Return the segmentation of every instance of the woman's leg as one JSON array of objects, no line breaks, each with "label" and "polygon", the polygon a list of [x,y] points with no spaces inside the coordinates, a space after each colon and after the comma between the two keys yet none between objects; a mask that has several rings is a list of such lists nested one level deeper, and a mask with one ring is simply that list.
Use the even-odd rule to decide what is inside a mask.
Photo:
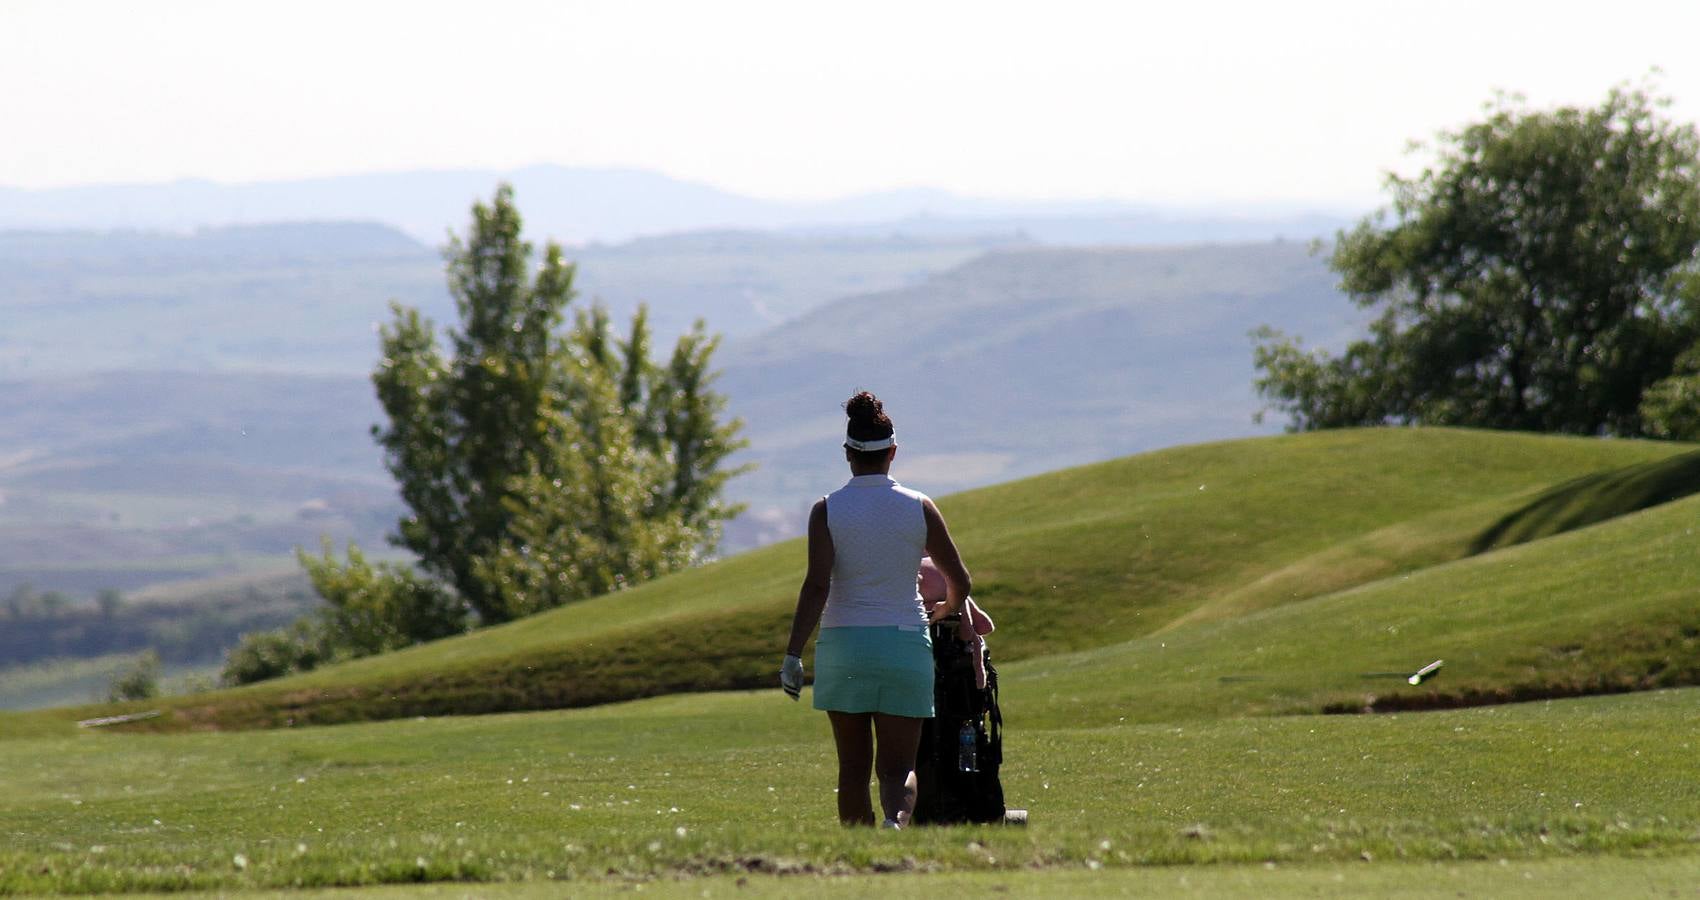
[{"label": "woman's leg", "polygon": [[839,766],[837,803],[840,820],[845,825],[875,825],[869,794],[869,778],[874,756],[872,714],[828,711],[834,734]]},{"label": "woman's leg", "polygon": [[873,717],[878,739],[874,768],[879,781],[881,804],[885,817],[905,827],[909,824],[916,803],[917,791],[915,764],[924,719],[877,713]]}]

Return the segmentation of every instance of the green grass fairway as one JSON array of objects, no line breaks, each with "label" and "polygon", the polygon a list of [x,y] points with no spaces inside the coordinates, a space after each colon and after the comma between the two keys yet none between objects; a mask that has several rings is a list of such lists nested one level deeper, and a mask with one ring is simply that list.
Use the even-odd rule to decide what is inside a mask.
[{"label": "green grass fairway", "polygon": [[1205,866],[1202,882],[1261,870],[1217,866],[1297,865],[1435,862],[1686,856],[1700,853],[1700,791],[1692,777],[1700,690],[1680,690],[1433,713],[1342,717],[1277,717],[1109,727],[1036,727],[1014,706],[1005,782],[1012,803],[1033,810],[1028,828],[975,827],[885,832],[843,829],[833,823],[833,764],[824,717],[771,691],[666,698],[585,710],[259,732],[154,736],[107,734],[0,742],[6,844],[0,852],[0,891],[18,893],[309,887],[440,880],[609,882],[721,875],[853,875],[993,872],[1026,882],[1035,868],[1084,874],[1127,870],[1127,884],[1178,884],[1179,866]]},{"label": "green grass fairway", "polygon": [[[244,896],[289,898],[293,900],[354,900],[494,898],[500,900],[562,897],[730,898],[815,896],[824,897],[913,896],[925,891],[947,896],[994,896],[1002,898],[1113,897],[1196,898],[1377,898],[1478,897],[1542,900],[1563,896],[1688,896],[1700,878],[1700,857],[1632,858],[1463,861],[1440,863],[1362,863],[1087,869],[852,876],[723,876],[631,882],[574,883],[569,886],[550,881],[477,884],[463,883],[253,892]],[[224,894],[194,892],[175,895],[185,900],[199,900]]]},{"label": "green grass fairway", "polygon": [[[1686,464],[1693,446],[1434,429],[1344,431],[1184,447],[1072,470],[946,498],[942,503],[976,578],[976,595],[1001,624],[995,651],[1005,662],[1108,647],[1193,625],[1230,621],[1592,522],[1700,488],[1700,466]],[[751,688],[771,683],[800,578],[803,547],[791,542],[475,634],[240,690],[169,701],[153,728],[251,727],[587,705],[691,690]],[[1586,508],[1587,516],[1548,515],[1557,506]],[[72,714],[90,716],[122,711],[102,707]],[[1414,656],[1385,663],[1422,665]]]},{"label": "green grass fairway", "polygon": [[[833,752],[825,717],[779,693],[775,674],[803,560],[797,543],[771,548],[499,628],[247,689],[137,704],[0,715],[0,894],[369,889],[373,895],[542,896],[652,892],[661,896],[861,895],[891,890],[982,891],[1019,896],[1595,896],[1689,889],[1700,874],[1700,735],[1700,537],[1700,450],[1684,445],[1414,429],[1340,432],[1177,448],[941,500],[999,630],[991,639],[1003,682],[1008,803],[1033,811],[1030,826],[848,831],[835,824]],[[132,732],[74,727],[79,716],[150,707],[164,712]],[[1440,658],[1441,674],[1415,687],[1402,676]]]}]

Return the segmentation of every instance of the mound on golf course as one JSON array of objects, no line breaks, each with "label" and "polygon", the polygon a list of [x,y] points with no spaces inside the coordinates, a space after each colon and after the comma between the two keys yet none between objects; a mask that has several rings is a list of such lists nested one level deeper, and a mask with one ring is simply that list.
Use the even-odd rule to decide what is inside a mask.
[{"label": "mound on golf course", "polygon": [[[257,686],[135,705],[0,715],[0,895],[327,889],[382,885],[381,895],[465,895],[468,881],[477,895],[847,896],[961,889],[1010,896],[1611,896],[1689,891],[1700,868],[1700,794],[1691,789],[1699,690],[1640,690],[1700,684],[1700,452],[1691,446],[1428,429],[1344,431],[1178,448],[940,499],[998,627],[992,642],[1003,680],[1006,797],[1034,814],[1027,828],[842,829],[834,818],[832,742],[824,716],[785,699],[772,683],[802,564],[802,547],[785,544],[483,632]],[[158,711],[126,728],[75,728],[79,717]],[[1406,676],[1439,659],[1439,673],[1413,686]],[[265,727],[337,722],[337,728]]]},{"label": "mound on golf course", "polygon": [[[1270,713],[1437,707],[1700,683],[1700,645],[1691,622],[1700,621],[1700,556],[1692,527],[1700,512],[1700,452],[1690,445],[1437,429],[1364,429],[1178,447],[940,499],[975,577],[977,597],[999,620],[993,655],[1010,672],[1005,693],[1030,716],[1105,723]],[[92,707],[12,719],[17,728],[56,730],[79,718],[157,710],[162,714],[125,727],[150,730],[229,729],[584,706],[681,692],[772,687],[804,559],[800,542],[789,542],[477,633],[254,686],[134,705]],[[1441,674],[1413,687],[1402,677],[1440,659]]]}]

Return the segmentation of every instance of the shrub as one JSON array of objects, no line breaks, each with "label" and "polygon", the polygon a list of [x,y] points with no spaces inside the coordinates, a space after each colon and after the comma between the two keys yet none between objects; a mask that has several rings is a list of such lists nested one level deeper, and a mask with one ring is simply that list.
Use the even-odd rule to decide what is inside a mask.
[{"label": "shrub", "polygon": [[110,684],[107,696],[108,702],[119,702],[151,699],[159,695],[159,659],[156,652],[150,649],[137,657],[130,667],[117,673]]}]

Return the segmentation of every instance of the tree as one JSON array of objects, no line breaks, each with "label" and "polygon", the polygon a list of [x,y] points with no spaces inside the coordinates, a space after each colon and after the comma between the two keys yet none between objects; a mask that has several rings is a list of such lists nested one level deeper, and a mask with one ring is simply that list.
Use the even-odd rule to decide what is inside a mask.
[{"label": "tree", "polygon": [[1643,395],[1640,410],[1648,434],[1653,437],[1691,441],[1700,440],[1700,344],[1695,344],[1679,356],[1671,375],[1653,384]]},{"label": "tree", "polygon": [[32,583],[24,582],[14,587],[8,594],[5,600],[5,606],[9,619],[18,620],[37,617],[40,611],[37,602],[38,596]]},{"label": "tree", "polygon": [[58,591],[50,590],[39,595],[37,602],[44,618],[59,618],[71,604],[68,596]]},{"label": "tree", "polygon": [[298,550],[297,556],[319,596],[327,603],[318,612],[315,635],[319,658],[355,658],[380,653],[465,632],[467,626],[466,604],[442,585],[422,577],[410,567],[389,563],[370,564],[356,545],[349,543],[346,564],[335,559],[328,539],[318,559]]},{"label": "tree", "polygon": [[287,628],[244,634],[237,646],[227,652],[220,678],[222,685],[233,686],[266,680],[313,669],[324,659],[320,645],[321,636],[310,618],[302,618]]},{"label": "tree", "polygon": [[141,654],[125,669],[116,674],[110,683],[107,696],[108,702],[118,702],[151,699],[160,695],[159,685],[160,663],[158,655],[154,650],[150,649]]},{"label": "tree", "polygon": [[103,588],[97,592],[96,601],[103,621],[109,622],[115,618],[118,612],[123,605],[123,594],[115,588]]},{"label": "tree", "polygon": [[501,186],[492,204],[474,204],[472,229],[464,242],[453,238],[446,252],[448,282],[462,326],[448,335],[453,354],[446,360],[439,350],[434,325],[415,310],[392,303],[395,320],[381,332],[381,363],[371,376],[390,425],[373,429],[411,514],[400,522],[394,542],[416,554],[425,571],[449,584],[487,623],[509,618],[498,593],[477,575],[475,561],[494,553],[508,532],[510,498],[516,483],[549,448],[552,365],[564,310],[573,295],[574,267],[565,262],[560,247],[550,244],[535,275],[529,270],[533,247],[521,238],[521,221],[509,186]]},{"label": "tree", "polygon": [[714,377],[709,365],[716,343],[700,322],[678,342],[669,365],[662,370],[648,360],[647,312],[640,308],[626,342],[612,341],[607,312],[599,306],[578,315],[563,356],[561,389],[569,402],[553,419],[553,451],[520,480],[509,503],[510,534],[494,554],[480,561],[479,577],[500,591],[503,606],[511,615],[523,615],[567,601],[606,593],[689,564],[699,551],[718,542],[720,524],[739,510],[720,501],[720,486],[743,469],[723,470],[720,462],[745,443],[736,437],[740,423],[718,421],[725,399],[708,388]]},{"label": "tree", "polygon": [[321,556],[297,555],[326,607],[288,629],[247,636],[227,657],[223,681],[240,684],[313,668],[324,662],[377,653],[464,631],[471,612],[486,625],[620,588],[689,564],[718,542],[721,523],[739,511],[719,499],[722,486],[738,472],[721,466],[741,446],[739,421],[721,421],[726,399],[713,390],[712,356],[719,343],[701,323],[680,339],[665,369],[651,362],[647,310],[640,308],[624,341],[613,338],[609,314],[600,304],[576,313],[572,327],[562,332],[576,271],[556,244],[548,244],[535,271],[510,188],[503,184],[490,205],[476,204],[466,240],[452,239],[444,256],[460,326],[448,332],[448,355],[439,346],[436,326],[413,309],[392,303],[394,320],[381,331],[381,359],[371,378],[389,423],[372,428],[409,511],[391,540],[416,555],[420,571],[393,563],[371,564],[353,543],[339,561],[327,543]]},{"label": "tree", "polygon": [[725,505],[721,499],[723,487],[734,476],[748,470],[749,466],[730,469],[721,468],[729,456],[748,444],[736,436],[742,424],[735,420],[721,424],[727,399],[710,388],[715,376],[710,364],[721,338],[709,334],[700,318],[691,331],[680,339],[655,392],[666,400],[650,405],[659,409],[661,450],[672,460],[672,477],[665,511],[679,518],[686,530],[710,545],[719,542],[721,523],[737,515],[743,507]]},{"label": "tree", "polygon": [[629,584],[685,565],[717,542],[721,523],[737,511],[719,501],[720,490],[733,473],[720,466],[739,446],[739,421],[720,422],[726,400],[710,388],[715,340],[701,324],[680,340],[666,369],[650,362],[647,312],[639,309],[627,341],[615,340],[607,311],[599,305],[577,312],[571,328],[562,333],[576,272],[557,244],[547,244],[536,270],[509,187],[503,185],[490,205],[476,204],[468,238],[452,242],[445,256],[460,325],[448,333],[449,355],[438,349],[435,326],[412,309],[394,305],[395,320],[381,331],[382,361],[372,376],[389,425],[373,429],[411,514],[401,521],[394,541],[415,554],[424,572],[448,585],[487,625]]},{"label": "tree", "polygon": [[337,559],[327,538],[318,558],[298,550],[297,556],[324,605],[286,628],[247,634],[227,653],[220,681],[231,686],[312,670],[323,664],[372,655],[465,632],[469,621],[465,603],[443,585],[422,576],[410,567],[388,562],[371,564],[355,544],[348,545],[346,563]]},{"label": "tree", "polygon": [[1671,376],[1679,357],[1700,341],[1700,144],[1693,126],[1671,123],[1646,91],[1617,88],[1596,108],[1534,111],[1502,96],[1485,120],[1441,136],[1437,162],[1413,179],[1389,176],[1392,206],[1339,235],[1329,260],[1347,294],[1363,309],[1378,311],[1366,338],[1352,343],[1339,355],[1305,350],[1301,342],[1266,328],[1257,332],[1257,388],[1274,409],[1291,414],[1294,429],[1389,423],[1456,425],[1588,434],[1637,435],[1650,431],[1649,414],[1666,414],[1673,404],[1642,406],[1650,387]]}]

